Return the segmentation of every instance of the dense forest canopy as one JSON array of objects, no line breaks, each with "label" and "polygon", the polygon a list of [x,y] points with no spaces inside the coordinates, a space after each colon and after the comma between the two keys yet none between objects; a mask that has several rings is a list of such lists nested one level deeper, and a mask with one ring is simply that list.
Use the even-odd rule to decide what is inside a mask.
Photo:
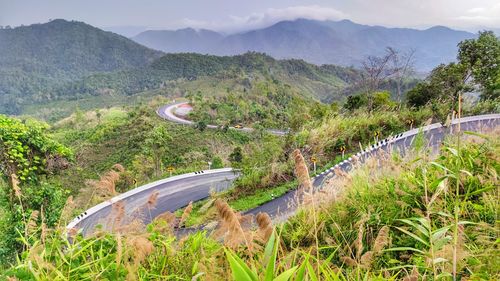
[{"label": "dense forest canopy", "polygon": [[110,32],[106,32],[81,22],[60,20],[55,20],[48,23],[17,27],[0,29],[0,106],[2,112],[13,113],[19,113],[21,105],[27,102],[34,102],[50,100],[56,96],[56,90],[67,82],[82,78],[96,72],[108,72],[145,66],[157,58],[161,56],[161,52],[149,49],[122,36]]}]

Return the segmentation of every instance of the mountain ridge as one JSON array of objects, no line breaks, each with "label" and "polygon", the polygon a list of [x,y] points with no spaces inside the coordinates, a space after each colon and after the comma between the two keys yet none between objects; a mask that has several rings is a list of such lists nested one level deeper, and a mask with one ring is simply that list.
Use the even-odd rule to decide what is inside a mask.
[{"label": "mountain ridge", "polygon": [[[415,48],[416,68],[421,71],[428,71],[441,63],[447,63],[455,59],[458,41],[475,37],[473,33],[457,30],[442,26],[435,26],[425,29],[419,29],[363,25],[348,20],[334,21],[321,21],[305,19],[298,19],[294,20],[281,21],[264,28],[226,35],[210,30],[214,35],[209,43],[199,39],[196,42],[196,48],[188,47],[184,49],[171,47],[172,41],[178,45],[190,43],[174,40],[174,34],[182,30],[171,30],[168,37],[155,36],[151,33],[142,33],[130,39],[142,44],[167,52],[195,52],[204,54],[225,55],[235,55],[250,51],[262,52],[270,55],[278,59],[286,59],[293,58],[302,59],[315,64],[334,64],[348,66],[359,66],[367,56],[383,54],[386,47],[392,47],[404,52]],[[153,40],[156,44],[150,44]]]}]

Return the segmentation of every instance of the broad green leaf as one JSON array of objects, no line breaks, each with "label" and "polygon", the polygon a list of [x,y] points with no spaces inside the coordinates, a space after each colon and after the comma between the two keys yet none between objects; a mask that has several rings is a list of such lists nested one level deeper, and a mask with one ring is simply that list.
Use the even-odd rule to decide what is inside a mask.
[{"label": "broad green leaf", "polygon": [[268,256],[268,260],[266,268],[265,280],[267,281],[271,281],[273,279],[274,275],[276,259],[277,258],[278,244],[276,241],[274,231],[273,232],[266,246],[265,253],[265,254],[269,254],[269,250],[271,249],[271,254],[272,255]]},{"label": "broad green leaf", "polygon": [[421,234],[427,237],[429,234],[429,233],[428,229],[427,229],[421,225],[414,222],[410,220],[406,219],[399,219],[399,221],[403,222],[413,227],[418,230]]},{"label": "broad green leaf", "polygon": [[304,261],[302,263],[298,269],[297,273],[295,277],[295,281],[300,281],[304,280],[305,273],[306,269],[306,265],[309,261],[309,254],[307,254]]},{"label": "broad green leaf", "polygon": [[447,262],[448,260],[444,258],[439,257],[434,259],[432,260],[434,261],[432,261],[434,265],[437,264]]},{"label": "broad green leaf", "polygon": [[308,261],[307,263],[308,275],[312,281],[318,281],[319,276],[316,276],[316,272],[314,270],[312,266]]},{"label": "broad green leaf", "polygon": [[486,135],[475,132],[469,131],[464,131],[464,134],[472,135],[475,136],[488,140],[490,139],[490,137]]},{"label": "broad green leaf", "polygon": [[258,279],[256,273],[252,272],[248,266],[236,255],[231,252],[231,250],[225,250],[232,272],[232,273],[234,280],[240,281],[257,281]]},{"label": "broad green leaf", "polygon": [[431,241],[434,243],[440,239],[442,239],[448,231],[449,230],[451,226],[446,226],[434,231],[431,237]]},{"label": "broad green leaf", "polygon": [[297,269],[297,266],[295,266],[291,268],[282,273],[273,280],[275,281],[288,281],[293,274],[294,274]]},{"label": "broad green leaf", "polygon": [[392,248],[383,250],[383,252],[387,252],[400,251],[410,251],[417,252],[423,254],[425,254],[425,252],[421,250],[415,248],[409,247],[394,247],[396,248]]}]

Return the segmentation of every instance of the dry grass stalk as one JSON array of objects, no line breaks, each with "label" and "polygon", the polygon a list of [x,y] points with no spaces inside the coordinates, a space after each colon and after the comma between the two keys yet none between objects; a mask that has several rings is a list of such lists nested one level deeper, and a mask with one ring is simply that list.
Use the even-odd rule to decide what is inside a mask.
[{"label": "dry grass stalk", "polygon": [[361,259],[361,255],[363,251],[364,247],[363,241],[365,224],[366,221],[368,216],[364,216],[357,224],[358,224],[358,228],[357,239],[356,239],[354,244],[356,251],[356,259],[359,261]]},{"label": "dry grass stalk", "polygon": [[[304,157],[302,155],[299,149],[295,149],[293,152],[293,156],[295,163],[295,173],[297,178],[300,184],[304,190],[307,195],[311,197],[312,201],[311,209],[313,221],[313,226],[312,230],[314,231],[314,235],[316,250],[316,257],[318,261],[320,260],[319,251],[318,226],[315,200],[312,197],[314,191],[308,169],[305,163]],[[317,269],[317,274],[320,275],[319,269],[319,265]]]},{"label": "dry grass stalk", "polygon": [[411,274],[410,274],[404,278],[403,277],[403,281],[418,281],[418,280],[420,276],[419,272],[418,271],[416,266],[414,266],[412,270]]},{"label": "dry grass stalk", "polygon": [[15,197],[16,196],[20,201],[20,199],[22,195],[21,190],[19,186],[20,181],[18,179],[17,175],[13,174],[11,174],[11,185],[13,189]]},{"label": "dry grass stalk", "polygon": [[[458,233],[456,246],[455,248],[452,244],[448,244],[434,254],[437,257],[441,257],[447,260],[452,260],[454,256],[454,250],[455,252],[455,256],[458,266],[462,265],[462,263],[469,255],[469,251],[465,247],[465,240],[464,225],[458,225]],[[452,272],[452,265],[445,263],[443,270],[447,272]],[[428,263],[430,264],[433,262],[429,258]]]},{"label": "dry grass stalk", "polygon": [[156,207],[157,201],[158,201],[159,193],[158,191],[154,191],[148,198],[146,205],[146,206],[148,209],[152,209]]},{"label": "dry grass stalk", "polygon": [[121,235],[117,234],[116,236],[115,234],[117,244],[116,249],[116,256],[115,260],[117,267],[119,267],[121,263],[123,254],[123,246],[122,239]]},{"label": "dry grass stalk", "polygon": [[128,264],[127,269],[128,272],[127,276],[127,280],[137,280],[137,273],[139,265],[150,255],[154,252],[155,248],[152,242],[144,236],[140,235],[138,236],[128,236],[126,239],[126,243],[128,251],[128,255],[133,262],[133,264]]},{"label": "dry grass stalk", "polygon": [[267,213],[265,213],[259,212],[256,217],[256,221],[258,226],[258,237],[263,240],[261,241],[267,242],[270,236],[272,235],[273,229],[272,221],[270,217]]},{"label": "dry grass stalk", "polygon": [[176,225],[176,215],[168,211],[164,213],[163,213],[156,217],[153,221],[153,223],[155,230],[161,232],[159,233],[168,234],[172,234],[173,229]]},{"label": "dry grass stalk", "polygon": [[336,167],[334,170],[335,174],[339,177],[343,177],[347,179],[352,179],[352,178],[348,173],[343,171],[340,167]]},{"label": "dry grass stalk", "polygon": [[43,223],[42,221],[41,228],[41,234],[40,238],[43,244],[45,244],[46,239],[49,231],[49,229],[44,221]]},{"label": "dry grass stalk", "polygon": [[125,206],[123,202],[119,201],[112,204],[112,210],[109,219],[111,220],[109,224],[110,226],[111,224],[111,230],[114,231],[120,228],[125,215]]},{"label": "dry grass stalk", "polygon": [[145,227],[145,225],[142,219],[132,219],[131,221],[125,224],[123,223],[122,225],[115,229],[116,232],[124,234],[139,234],[144,233]]},{"label": "dry grass stalk", "polygon": [[380,230],[376,238],[375,239],[372,250],[375,254],[379,254],[389,243],[389,227],[387,226],[383,226]]},{"label": "dry grass stalk", "polygon": [[179,222],[179,226],[183,226],[185,222],[189,216],[192,211],[193,207],[193,202],[191,201],[186,208],[185,208],[183,213]]},{"label": "dry grass stalk", "polygon": [[39,211],[35,210],[31,213],[30,217],[27,222],[26,227],[26,234],[27,236],[36,232],[37,230],[38,225],[37,223],[39,216]]},{"label": "dry grass stalk", "polygon": [[125,168],[120,164],[116,163],[118,164],[114,164],[112,167],[112,169],[120,173],[121,173],[125,172]]},{"label": "dry grass stalk", "polygon": [[169,224],[171,225],[175,222],[176,218],[175,214],[172,213],[168,211],[166,212],[165,212],[156,217],[155,220],[160,221],[164,221]]},{"label": "dry grass stalk", "polygon": [[45,223],[44,209],[42,204],[40,214],[41,222],[40,229],[41,233],[40,234],[40,239],[43,245],[44,244],[45,244],[46,239],[48,231],[48,229]]},{"label": "dry grass stalk", "polygon": [[119,164],[114,164],[111,169],[111,170],[106,173],[100,177],[99,181],[95,182],[93,182],[93,186],[101,193],[100,195],[104,197],[108,197],[116,195],[116,184],[120,179],[120,173],[124,172],[125,170],[123,166]]},{"label": "dry grass stalk", "polygon": [[132,260],[133,258],[135,264],[137,265],[146,259],[155,249],[154,245],[153,244],[150,240],[143,236],[128,236],[127,239],[126,243],[132,254]]},{"label": "dry grass stalk", "polygon": [[345,256],[340,258],[343,263],[348,265],[349,266],[353,267],[357,266],[357,262],[353,259],[349,257]]},{"label": "dry grass stalk", "polygon": [[76,228],[70,228],[69,230],[68,228],[67,234],[69,237],[74,238],[78,233],[78,229]]},{"label": "dry grass stalk", "polygon": [[375,255],[373,251],[368,251],[362,255],[360,259],[360,265],[365,268],[369,268],[371,265],[373,261],[373,259]]},{"label": "dry grass stalk", "polygon": [[295,173],[300,185],[304,188],[304,190],[308,192],[312,192],[312,184],[310,178],[309,172],[303,156],[302,155],[299,149],[297,149],[293,151],[292,155],[294,159],[295,163]]},{"label": "dry grass stalk", "polygon": [[116,193],[116,183],[120,178],[120,176],[118,172],[111,170],[101,177],[99,182],[97,183],[97,187],[105,190],[111,195],[115,195]]},{"label": "dry grass stalk", "polygon": [[240,222],[240,218],[232,209],[227,203],[219,199],[215,201],[215,205],[221,220],[221,226],[217,233],[224,237],[224,241],[226,245],[232,248],[236,248],[240,245],[244,243],[251,252],[253,246],[247,241],[251,241],[251,239],[247,239],[250,233],[246,233],[241,226]]},{"label": "dry grass stalk", "polygon": [[[80,207],[87,208],[93,206],[111,198],[112,196],[116,195],[116,184],[120,179],[120,173],[124,170],[123,166],[119,164],[115,164],[110,171],[101,176],[99,180],[86,180],[85,185],[87,186],[81,189],[77,197],[74,198],[74,207]],[[69,210],[73,209],[70,206]]]},{"label": "dry grass stalk", "polygon": [[69,196],[67,199],[65,204],[63,208],[62,209],[58,224],[60,225],[58,226],[65,225],[66,225],[68,221],[70,221],[74,211],[76,207],[75,203],[73,200],[73,196]]}]

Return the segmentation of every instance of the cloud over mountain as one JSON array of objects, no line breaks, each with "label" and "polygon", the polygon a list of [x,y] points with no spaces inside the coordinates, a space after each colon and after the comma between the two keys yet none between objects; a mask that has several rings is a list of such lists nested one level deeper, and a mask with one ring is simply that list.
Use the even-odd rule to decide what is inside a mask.
[{"label": "cloud over mountain", "polygon": [[240,16],[230,15],[229,20],[213,21],[200,20],[185,18],[181,21],[181,25],[188,26],[194,28],[199,28],[217,30],[227,32],[236,32],[266,27],[281,21],[288,20],[294,20],[302,18],[321,21],[330,20],[338,20],[348,18],[349,15],[339,10],[333,8],[316,5],[311,5],[307,6],[294,6],[283,8],[269,8],[263,12],[252,13],[247,16]]}]

